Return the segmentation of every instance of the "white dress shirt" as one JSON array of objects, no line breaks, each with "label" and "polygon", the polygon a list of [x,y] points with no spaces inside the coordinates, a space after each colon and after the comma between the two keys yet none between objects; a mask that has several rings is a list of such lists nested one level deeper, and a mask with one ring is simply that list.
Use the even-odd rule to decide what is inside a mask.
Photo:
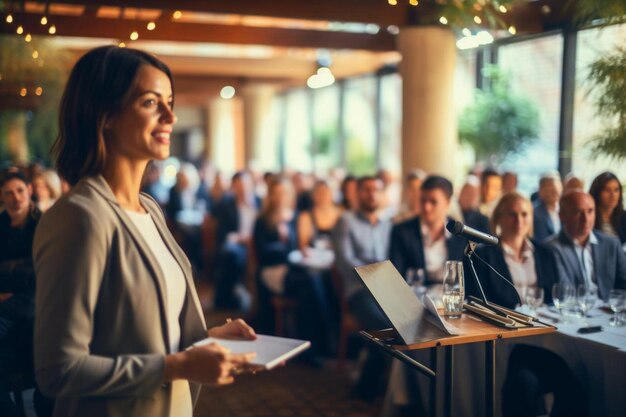
[{"label": "white dress shirt", "polygon": [[436,241],[431,238],[427,225],[421,224],[421,231],[425,261],[426,274],[430,282],[443,282],[445,263],[448,259],[447,239],[452,235],[444,227],[444,232]]},{"label": "white dress shirt", "polygon": [[594,272],[593,250],[592,247],[598,244],[597,238],[593,232],[591,232],[585,245],[581,245],[577,240],[573,239],[574,247],[577,256],[580,263],[586,286],[591,289],[597,289],[596,278]]},{"label": "white dress shirt", "polygon": [[514,287],[515,287],[523,300],[524,295],[524,288],[531,287],[536,287],[538,282],[535,264],[534,252],[535,248],[527,238],[524,242],[520,258],[519,259],[515,250],[503,242],[502,247],[504,254],[504,258],[510,273]]}]

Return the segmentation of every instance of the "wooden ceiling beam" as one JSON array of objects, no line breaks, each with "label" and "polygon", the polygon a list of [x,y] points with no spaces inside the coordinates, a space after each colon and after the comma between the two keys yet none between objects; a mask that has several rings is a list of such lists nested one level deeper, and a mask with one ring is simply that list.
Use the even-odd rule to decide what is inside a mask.
[{"label": "wooden ceiling beam", "polygon": [[[383,25],[406,25],[409,7],[408,3],[391,6],[384,0],[315,0],[310,2],[290,0],[273,0],[269,1],[249,0],[180,0],[175,3],[175,7],[179,10],[186,11],[225,14],[231,14],[313,20],[347,22],[375,23]],[[89,3],[105,6],[135,8],[170,9],[174,6],[170,0],[97,0]],[[86,1],[74,0],[55,0],[55,3],[75,4],[82,5]]]},{"label": "wooden ceiling beam", "polygon": [[[330,49],[358,49],[378,51],[386,51],[395,50],[395,37],[385,31],[377,34],[368,34],[295,29],[284,29],[235,25],[168,22],[160,18],[157,30],[149,31],[145,29],[146,22],[127,19],[113,19],[78,16],[60,16],[56,15],[49,19],[56,27],[58,36],[72,36],[106,38],[114,38],[127,41],[131,32],[137,30],[142,40],[193,42],[264,45],[286,47],[325,48]],[[25,31],[34,35],[48,35],[47,28],[39,24],[39,15],[24,13],[14,13],[14,20],[23,26]],[[4,14],[0,13],[0,33],[13,34],[17,25],[5,23]]]}]

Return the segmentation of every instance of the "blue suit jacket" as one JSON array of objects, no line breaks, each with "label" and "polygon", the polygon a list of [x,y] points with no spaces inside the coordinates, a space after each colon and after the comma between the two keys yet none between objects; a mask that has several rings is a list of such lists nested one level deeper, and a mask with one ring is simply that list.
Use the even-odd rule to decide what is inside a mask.
[{"label": "blue suit jacket", "polygon": [[548,238],[556,233],[555,227],[547,209],[545,205],[542,200],[537,200],[534,205],[533,219],[533,223],[534,239],[540,242],[545,242]]},{"label": "blue suit jacket", "polygon": [[[518,301],[515,289],[477,258],[473,256],[473,263],[488,301],[513,309],[517,305]],[[534,248],[535,269],[537,276],[538,286],[544,288],[544,300],[547,304],[552,302],[551,292],[552,286],[558,279],[558,274],[554,256],[549,248],[537,241],[532,241]],[[512,284],[512,278],[504,257],[504,252],[500,245],[494,246],[480,245],[476,250],[476,254],[504,276],[508,282]],[[478,287],[468,268],[465,268],[466,294],[481,298]]]},{"label": "blue suit jacket", "polygon": [[[597,281],[598,291],[600,298],[607,300],[611,289],[617,288],[626,289],[626,256],[623,251],[619,240],[596,230],[593,231],[599,243],[592,245],[592,253],[594,268],[594,274]],[[585,283],[582,266],[576,254],[573,241],[562,231],[546,242],[555,255],[560,282],[568,282],[574,285],[580,285]]]},{"label": "blue suit jacket", "polygon": [[[420,216],[417,217],[407,220],[396,225],[392,228],[390,240],[389,258],[399,272],[404,276],[408,268],[423,269],[426,267],[423,243],[422,238]],[[461,237],[453,235],[446,240],[449,260],[462,260],[467,240]]]}]

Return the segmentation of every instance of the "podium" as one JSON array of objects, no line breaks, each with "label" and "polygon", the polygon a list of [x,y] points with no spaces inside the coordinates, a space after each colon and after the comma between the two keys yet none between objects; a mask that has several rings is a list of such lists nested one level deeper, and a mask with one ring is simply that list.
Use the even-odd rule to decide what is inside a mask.
[{"label": "podium", "polygon": [[[369,332],[361,330],[360,335],[380,349],[429,377],[431,385],[430,398],[431,416],[453,416],[452,403],[453,390],[454,346],[475,343],[485,343],[485,399],[486,417],[492,417],[495,413],[496,345],[498,340],[518,338],[553,333],[557,328],[533,319],[522,327],[510,328],[498,326],[482,319],[473,313],[465,313],[458,319],[448,322],[458,329],[458,335],[451,336],[429,320],[422,302],[418,299],[399,273],[389,261],[356,267],[354,271],[362,281],[382,311],[392,324],[393,328]],[[427,366],[408,356],[405,352],[420,349],[430,349],[431,367]],[[439,370],[439,357],[443,351],[444,357],[444,366]],[[442,395],[438,394],[440,385],[444,385]]]},{"label": "podium", "polygon": [[[452,402],[454,383],[453,379],[454,363],[454,346],[472,343],[484,343],[485,349],[486,376],[485,395],[486,417],[492,417],[495,412],[496,362],[496,345],[498,340],[525,337],[552,333],[556,331],[555,327],[548,326],[514,329],[504,329],[482,321],[468,314],[463,314],[460,319],[454,320],[454,325],[461,330],[462,334],[457,336],[450,336],[413,344],[398,344],[397,332],[393,329],[387,329],[373,332],[361,331],[360,335],[373,344],[387,353],[419,371],[430,378],[430,404],[432,416],[453,416]],[[431,349],[431,365],[427,366],[406,355],[406,352],[420,349]],[[443,349],[444,365],[442,370],[437,365]],[[443,384],[443,396],[437,394],[439,384]]]}]

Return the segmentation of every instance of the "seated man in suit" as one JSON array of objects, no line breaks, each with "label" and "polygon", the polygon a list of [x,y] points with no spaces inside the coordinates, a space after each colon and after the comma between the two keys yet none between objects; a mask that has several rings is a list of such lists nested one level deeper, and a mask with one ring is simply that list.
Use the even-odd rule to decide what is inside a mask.
[{"label": "seated man in suit", "polygon": [[252,182],[248,173],[241,171],[233,175],[231,183],[231,192],[225,195],[215,207],[213,214],[217,224],[217,241],[218,255],[217,255],[215,304],[216,308],[247,310],[250,306],[251,298],[244,285],[244,280],[248,258],[249,245],[255,220],[257,215],[258,203],[254,194]]},{"label": "seated man in suit", "polygon": [[444,177],[436,176],[428,176],[421,186],[420,215],[394,226],[391,233],[389,255],[390,259],[396,268],[406,278],[407,271],[411,269],[424,276],[426,285],[434,284],[443,282],[444,265],[446,260],[462,260],[466,243],[464,238],[450,234],[445,227],[449,219],[447,215],[450,205],[453,189],[452,183]]},{"label": "seated man in suit", "polygon": [[542,242],[546,240],[551,236],[559,232],[561,228],[561,223],[559,217],[559,200],[562,190],[562,185],[558,174],[547,174],[541,177],[539,184],[538,199],[534,202],[533,235],[536,241]]},{"label": "seated man in suit", "polygon": [[565,193],[560,199],[560,218],[562,225],[562,229],[560,233],[550,238],[547,242],[555,254],[560,282],[569,282],[576,286],[581,285],[592,287],[597,287],[599,297],[605,301],[608,299],[610,290],[615,288],[626,289],[626,256],[622,250],[618,239],[608,236],[599,231],[593,229],[595,221],[595,204],[592,197],[581,190],[576,190]]},{"label": "seated man in suit", "polygon": [[[352,271],[353,267],[385,260],[388,252],[389,234],[392,225],[390,220],[381,219],[378,214],[383,196],[383,185],[381,180],[372,176],[367,176],[359,179],[357,185],[357,191],[359,207],[358,211],[346,211],[340,219],[334,231],[333,237],[336,265],[343,281],[344,293],[349,309],[356,319],[361,328],[371,330],[386,328],[390,325],[367,290]],[[385,355],[376,349],[369,350],[369,356],[364,366],[356,388],[356,394],[365,399],[371,399],[378,391],[375,381],[382,382],[380,378],[386,362]]]},{"label": "seated man in suit", "polygon": [[481,213],[478,209],[480,196],[480,181],[476,176],[470,175],[461,189],[458,196],[458,208],[460,212],[460,220],[466,225],[483,232],[488,233],[490,232],[489,225],[489,218]]}]

